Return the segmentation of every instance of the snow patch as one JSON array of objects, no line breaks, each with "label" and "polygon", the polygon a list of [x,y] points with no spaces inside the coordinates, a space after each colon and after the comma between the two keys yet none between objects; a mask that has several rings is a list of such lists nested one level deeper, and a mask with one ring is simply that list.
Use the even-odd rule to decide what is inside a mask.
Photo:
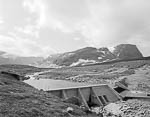
[{"label": "snow patch", "polygon": [[120,53],[118,53],[117,56],[118,58],[120,55]]},{"label": "snow patch", "polygon": [[98,63],[94,60],[90,60],[86,59],[88,60],[83,59],[79,59],[78,61],[71,64],[70,66],[73,67],[71,66],[76,66],[81,64],[84,65],[92,63]]},{"label": "snow patch", "polygon": [[74,55],[74,53],[69,53],[65,54],[61,57],[66,58],[70,56]]},{"label": "snow patch", "polygon": [[113,53],[115,49],[115,47],[110,47],[108,48],[111,53]]},{"label": "snow patch", "polygon": [[103,53],[104,56],[107,52],[107,51],[97,49],[97,52],[99,52]]},{"label": "snow patch", "polygon": [[68,53],[69,56],[76,54],[74,53]]},{"label": "snow patch", "polygon": [[106,51],[100,51],[105,55],[106,53]]},{"label": "snow patch", "polygon": [[102,57],[98,57],[99,60],[104,59]]},{"label": "snow patch", "polygon": [[109,59],[107,59],[102,62],[107,62],[111,60]]}]

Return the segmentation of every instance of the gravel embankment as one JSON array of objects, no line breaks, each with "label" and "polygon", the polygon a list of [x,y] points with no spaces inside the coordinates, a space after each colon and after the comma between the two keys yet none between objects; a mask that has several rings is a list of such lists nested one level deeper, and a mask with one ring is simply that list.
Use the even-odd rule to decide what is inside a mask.
[{"label": "gravel embankment", "polygon": [[120,102],[114,103],[112,103],[104,107],[103,112],[104,117],[150,117],[150,102],[143,101],[137,100],[129,100],[127,101]]}]

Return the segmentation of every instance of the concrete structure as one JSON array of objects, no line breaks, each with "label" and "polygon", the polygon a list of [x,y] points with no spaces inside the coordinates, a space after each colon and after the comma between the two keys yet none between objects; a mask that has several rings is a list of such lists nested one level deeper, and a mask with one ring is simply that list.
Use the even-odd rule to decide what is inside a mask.
[{"label": "concrete structure", "polygon": [[134,99],[142,100],[146,101],[150,101],[150,95],[146,93],[138,91],[126,91],[128,90],[121,92],[120,94],[123,99],[123,100]]},{"label": "concrete structure", "polygon": [[117,93],[118,91],[118,93],[123,100],[134,99],[142,100],[146,101],[150,101],[150,94],[144,93],[146,92],[137,91],[129,90],[128,87],[127,87],[120,82],[116,82],[115,85],[117,85],[113,88]]},{"label": "concrete structure", "polygon": [[115,102],[121,99],[118,94],[117,92],[107,85],[93,85],[89,86],[83,86],[70,88],[60,89],[50,90],[46,92],[48,92],[63,99],[68,99],[72,97],[76,97],[80,99],[85,107],[88,109],[90,109],[90,105],[93,104],[93,105],[102,106],[109,104],[107,103]]}]

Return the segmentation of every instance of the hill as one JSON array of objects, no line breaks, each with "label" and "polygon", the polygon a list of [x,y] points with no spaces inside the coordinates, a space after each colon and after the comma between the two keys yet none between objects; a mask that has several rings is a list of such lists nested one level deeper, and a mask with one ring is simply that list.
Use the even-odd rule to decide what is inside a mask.
[{"label": "hill", "polygon": [[[62,102],[60,99],[50,94],[43,91],[40,91],[36,89],[25,83],[18,80],[15,75],[8,74],[4,74],[2,71],[0,74],[0,116],[3,117],[84,117],[85,115],[85,113],[78,107],[74,105],[67,103]],[[68,107],[73,108],[73,113],[68,113],[67,109]]]}]

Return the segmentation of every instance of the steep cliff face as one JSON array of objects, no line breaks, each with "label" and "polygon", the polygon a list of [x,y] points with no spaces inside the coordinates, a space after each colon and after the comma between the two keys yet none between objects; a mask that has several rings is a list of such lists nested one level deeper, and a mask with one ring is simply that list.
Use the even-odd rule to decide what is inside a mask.
[{"label": "steep cliff face", "polygon": [[117,45],[114,50],[113,53],[117,58],[122,59],[131,59],[142,58],[143,56],[141,52],[139,50],[136,45],[128,44],[119,44],[121,45]]}]

